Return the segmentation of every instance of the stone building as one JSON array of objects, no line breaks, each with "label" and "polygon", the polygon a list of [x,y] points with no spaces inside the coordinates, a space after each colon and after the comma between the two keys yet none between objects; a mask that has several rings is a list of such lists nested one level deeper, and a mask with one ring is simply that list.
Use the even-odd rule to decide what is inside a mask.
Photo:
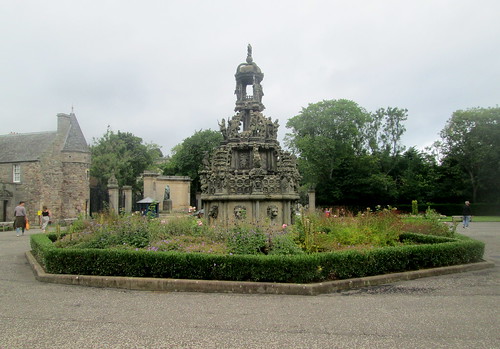
[{"label": "stone building", "polygon": [[67,114],[59,113],[57,117],[57,131],[0,135],[0,221],[12,221],[15,206],[21,201],[25,201],[30,222],[37,224],[38,220],[37,212],[46,205],[52,213],[55,220],[77,217],[81,213],[87,213],[89,205],[89,170],[91,158],[90,151],[74,113]]},{"label": "stone building", "polygon": [[278,121],[265,116],[262,112],[265,108],[262,103],[263,89],[261,84],[264,74],[253,60],[251,47],[249,44],[246,62],[238,65],[235,76],[236,80],[236,98],[235,115],[226,121],[223,118],[219,125],[224,139],[219,147],[211,154],[207,154],[200,174],[203,208],[206,216],[214,223],[227,224],[243,219],[255,222],[268,220],[273,224],[292,224],[295,214],[295,206],[299,198],[298,190],[300,177],[294,156],[282,150],[277,139]]}]

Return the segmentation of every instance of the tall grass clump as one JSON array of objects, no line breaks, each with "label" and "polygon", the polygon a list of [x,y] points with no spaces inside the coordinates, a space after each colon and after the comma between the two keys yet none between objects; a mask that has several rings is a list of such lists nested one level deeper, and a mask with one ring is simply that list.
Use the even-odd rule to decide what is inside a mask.
[{"label": "tall grass clump", "polygon": [[453,237],[455,233],[456,229],[456,224],[453,226],[448,225],[441,221],[441,215],[432,209],[428,208],[424,215],[413,216],[411,217],[407,217],[403,219],[403,225],[402,229],[406,232],[423,234],[439,236],[449,237]]},{"label": "tall grass clump", "polygon": [[342,216],[332,216],[328,217],[320,213],[302,215],[295,226],[296,241],[302,249],[308,252],[326,252],[351,248],[367,248],[389,246],[393,246],[399,243],[399,235],[402,231],[403,224],[400,218],[393,210],[389,209],[380,210],[375,213],[368,208],[365,212],[361,212],[355,215],[351,213],[347,213]]}]

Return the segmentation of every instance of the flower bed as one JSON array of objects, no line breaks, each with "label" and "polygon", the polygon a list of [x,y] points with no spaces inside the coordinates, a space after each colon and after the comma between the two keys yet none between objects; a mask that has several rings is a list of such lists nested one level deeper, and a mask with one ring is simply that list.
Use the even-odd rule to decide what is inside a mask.
[{"label": "flower bed", "polygon": [[[34,255],[48,273],[90,275],[245,281],[259,281],[305,283],[367,276],[412,270],[479,262],[484,254],[484,244],[456,234],[445,225],[431,216],[410,223],[390,209],[373,212],[368,210],[359,214],[340,217],[326,217],[320,214],[301,215],[294,226],[242,223],[223,230],[207,225],[206,221],[190,217],[172,218],[165,220],[134,216],[103,215],[94,220],[80,219],[64,232],[32,235],[31,244]],[[418,234],[414,232],[431,231],[442,236]]]},{"label": "flower bed", "polygon": [[57,248],[53,243],[58,237],[54,234],[37,234],[31,236],[32,252],[48,273],[63,274],[145,277],[215,280],[256,281],[306,283],[358,277],[476,262],[480,262],[484,252],[484,243],[460,236],[450,238],[408,233],[400,235],[400,245],[362,250],[345,250],[336,252],[308,253],[289,255],[255,255],[245,254],[239,255],[150,251],[146,250],[81,248]]}]

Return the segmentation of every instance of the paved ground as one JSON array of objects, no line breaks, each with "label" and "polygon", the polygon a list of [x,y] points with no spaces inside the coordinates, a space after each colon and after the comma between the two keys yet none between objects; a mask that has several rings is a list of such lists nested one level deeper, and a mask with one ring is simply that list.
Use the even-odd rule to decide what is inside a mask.
[{"label": "paved ground", "polygon": [[[473,223],[465,234],[486,242],[486,260],[495,262],[496,266],[485,270],[401,282],[375,287],[317,296],[291,296],[179,293],[165,293],[94,288],[43,283],[36,281],[24,255],[29,248],[29,236],[16,237],[14,232],[0,232],[0,348],[438,348],[500,348],[499,321],[500,297],[500,223]],[[29,234],[40,232],[32,229]]]}]

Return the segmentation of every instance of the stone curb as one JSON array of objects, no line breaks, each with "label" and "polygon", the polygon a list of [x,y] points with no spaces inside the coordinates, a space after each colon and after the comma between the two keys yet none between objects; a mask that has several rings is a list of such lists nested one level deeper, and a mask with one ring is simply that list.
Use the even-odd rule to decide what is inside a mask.
[{"label": "stone curb", "polygon": [[426,277],[480,270],[496,266],[493,262],[486,261],[475,263],[396,273],[349,279],[307,284],[278,283],[264,282],[245,282],[229,281],[150,278],[110,276],[101,276],[58,274],[52,274],[46,273],[31,253],[27,250],[26,257],[38,281],[53,283],[108,288],[171,292],[189,292],[259,294],[304,295],[319,295],[337,291],[391,283],[399,281],[410,280]]}]

